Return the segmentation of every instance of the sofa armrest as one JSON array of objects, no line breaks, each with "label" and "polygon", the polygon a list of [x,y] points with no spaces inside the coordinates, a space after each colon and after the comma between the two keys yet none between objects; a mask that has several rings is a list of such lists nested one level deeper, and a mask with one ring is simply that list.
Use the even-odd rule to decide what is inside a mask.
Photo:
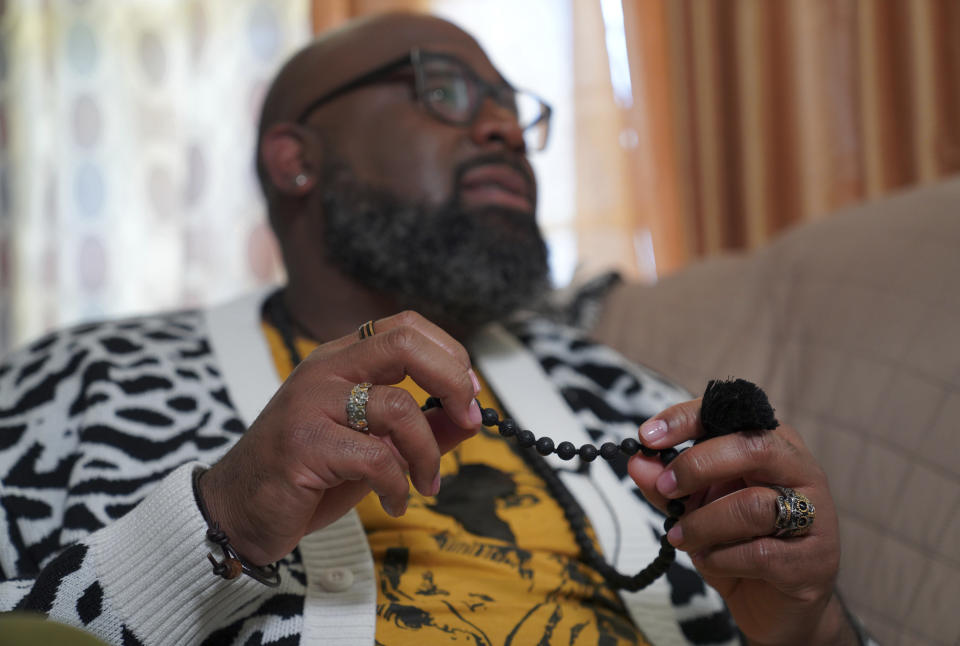
[{"label": "sofa armrest", "polygon": [[960,641],[960,614],[955,611],[960,592],[960,404],[960,178],[845,210],[825,220],[795,229],[754,253],[709,259],[650,286],[621,285],[610,292],[593,334],[631,358],[669,375],[694,393],[701,392],[710,378],[736,376],[753,380],[767,391],[780,419],[797,427],[827,473],[841,518],[842,558],[839,585],[849,605],[881,643],[942,644]]}]

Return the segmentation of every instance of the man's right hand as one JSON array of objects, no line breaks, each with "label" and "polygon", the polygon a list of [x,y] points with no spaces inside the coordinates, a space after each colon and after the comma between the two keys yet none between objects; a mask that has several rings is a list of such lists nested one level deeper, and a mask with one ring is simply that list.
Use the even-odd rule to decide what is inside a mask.
[{"label": "man's right hand", "polygon": [[[386,512],[397,517],[405,512],[409,490],[407,475],[422,495],[435,495],[439,485],[440,455],[476,433],[482,419],[474,398],[478,387],[466,350],[445,332],[416,313],[405,312],[376,322],[376,334],[361,341],[356,333],[319,346],[293,371],[237,444],[199,480],[199,488],[211,521],[218,522],[239,554],[256,566],[271,563],[290,553],[303,536],[330,524],[352,509],[371,489],[377,493]],[[355,431],[347,425],[346,405],[352,388],[360,382],[372,382],[366,412],[370,434]],[[408,375],[444,405],[424,413],[410,394],[388,384],[396,384]]]}]

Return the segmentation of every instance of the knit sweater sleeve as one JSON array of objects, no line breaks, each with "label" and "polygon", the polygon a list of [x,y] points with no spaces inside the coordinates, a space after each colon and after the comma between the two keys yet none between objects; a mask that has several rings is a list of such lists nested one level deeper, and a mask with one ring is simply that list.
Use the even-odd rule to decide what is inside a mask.
[{"label": "knit sweater sleeve", "polygon": [[250,614],[275,592],[246,576],[227,582],[213,574],[206,554],[220,550],[206,539],[207,526],[193,498],[192,477],[194,470],[216,461],[235,442],[244,429],[221,378],[198,317],[188,312],[163,316],[105,323],[54,333],[8,356],[0,366],[0,611],[34,611],[89,632],[110,644],[197,644]]},{"label": "knit sweater sleeve", "polygon": [[87,630],[111,644],[173,644],[196,643],[237,609],[257,599],[266,589],[246,576],[230,583],[212,575],[206,556],[215,547],[205,539],[206,526],[192,499],[192,472],[202,465],[186,464],[165,477],[141,503],[117,521],[68,546],[36,574],[26,578],[12,578],[0,583],[0,610],[38,611],[60,622]]}]

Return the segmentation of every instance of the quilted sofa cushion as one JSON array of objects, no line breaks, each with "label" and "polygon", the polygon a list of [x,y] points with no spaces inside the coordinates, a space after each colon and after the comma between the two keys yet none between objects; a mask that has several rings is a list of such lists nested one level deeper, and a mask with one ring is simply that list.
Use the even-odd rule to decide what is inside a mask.
[{"label": "quilted sofa cushion", "polygon": [[609,294],[593,333],[633,359],[668,374],[693,392],[701,392],[709,378],[735,376],[751,379],[766,389],[780,419],[797,427],[828,474],[841,517],[843,555],[838,586],[850,606],[881,644],[956,645],[960,639],[960,317],[960,178],[845,210],[818,222],[792,230],[756,253],[709,259],[650,286],[622,285]]}]

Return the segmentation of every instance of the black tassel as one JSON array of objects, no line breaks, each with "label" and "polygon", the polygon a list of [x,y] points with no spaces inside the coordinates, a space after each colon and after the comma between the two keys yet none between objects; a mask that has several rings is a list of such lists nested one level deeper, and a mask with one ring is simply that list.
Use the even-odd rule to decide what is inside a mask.
[{"label": "black tassel", "polygon": [[773,430],[780,425],[774,415],[774,410],[763,390],[751,382],[739,378],[734,380],[711,380],[704,391],[701,407],[701,423],[705,431],[705,439],[735,432],[753,430]]}]

